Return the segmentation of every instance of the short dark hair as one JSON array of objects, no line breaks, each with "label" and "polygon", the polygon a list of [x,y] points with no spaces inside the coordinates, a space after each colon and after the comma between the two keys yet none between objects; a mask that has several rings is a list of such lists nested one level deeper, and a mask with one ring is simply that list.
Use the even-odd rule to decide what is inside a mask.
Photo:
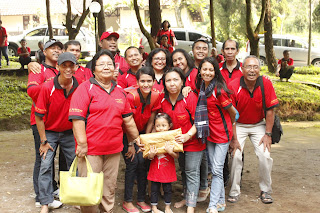
[{"label": "short dark hair", "polygon": [[24,39],[21,39],[20,44],[22,42],[26,42],[26,39],[22,38]]},{"label": "short dark hair", "polygon": [[236,49],[239,50],[239,43],[236,41],[231,39],[227,39],[227,40],[223,42],[222,49],[223,50],[224,50],[226,42],[231,41],[235,42],[236,44]]},{"label": "short dark hair", "polygon": [[195,41],[194,42],[192,45],[192,51],[194,48],[196,43],[201,42],[203,42],[207,44],[208,48],[208,53],[209,51],[209,43],[206,39],[200,38]]},{"label": "short dark hair", "polygon": [[291,50],[284,50],[283,53],[283,55],[291,52],[289,51]]},{"label": "short dark hair", "polygon": [[139,48],[138,48],[134,46],[130,46],[125,50],[124,55],[125,59],[127,55],[127,52],[128,50],[133,48],[137,49],[140,54],[141,54]]},{"label": "short dark hair", "polygon": [[164,90],[165,94],[168,94],[167,87],[166,89],[165,81],[166,75],[172,72],[174,72],[178,73],[183,83],[183,86],[181,87],[184,87],[186,79],[186,78],[181,68],[177,67],[173,67],[171,68],[167,71],[164,74],[162,78],[163,83],[164,87]]},{"label": "short dark hair", "polygon": [[164,23],[167,22],[168,24],[168,28],[172,27],[171,26],[168,20],[164,20],[161,24],[161,28],[164,28]]},{"label": "short dark hair", "polygon": [[166,119],[170,127],[171,125],[172,127],[172,120],[170,116],[166,113],[160,113],[156,114],[154,121],[154,124],[156,120],[162,118]]},{"label": "short dark hair", "polygon": [[146,61],[146,66],[148,66],[152,67],[152,60],[155,54],[159,53],[160,52],[164,52],[166,56],[166,65],[164,69],[164,71],[168,70],[170,63],[171,65],[170,59],[171,61],[170,56],[170,52],[166,49],[158,48],[156,48],[152,50],[149,55]]},{"label": "short dark hair", "polygon": [[162,36],[161,34],[160,40],[164,37],[168,38],[169,37],[165,34],[163,34]]},{"label": "short dark hair", "polygon": [[143,66],[145,67],[140,68],[136,74],[136,78],[139,82],[139,80],[141,76],[141,75],[145,74],[151,76],[154,81],[155,79],[155,74],[153,68],[148,66]]},{"label": "short dark hair", "polygon": [[39,40],[38,45],[43,44],[44,44],[41,40],[40,42]]},{"label": "short dark hair", "polygon": [[109,56],[112,60],[113,61],[113,65],[115,65],[113,54],[108,50],[103,49],[101,50],[95,54],[95,55],[92,60],[92,66],[91,68],[93,69],[91,69],[93,73],[95,71],[96,63],[96,62],[101,56],[105,55]]},{"label": "short dark hair", "polygon": [[80,46],[80,50],[81,48],[81,43],[79,41],[75,40],[71,40],[67,41],[64,45],[64,49],[67,50],[67,48],[71,45]]},{"label": "short dark hair", "polygon": [[[230,91],[227,87],[225,80],[222,75],[220,69],[219,64],[215,58],[211,57],[207,57],[201,61],[199,65],[198,72],[200,73],[202,67],[205,62],[207,62],[213,65],[215,73],[213,80],[217,80],[216,81],[215,87],[217,88],[217,95],[218,97],[221,93],[221,89],[222,89],[229,95],[230,95]],[[201,84],[202,80],[201,75],[197,75],[196,84],[196,88],[199,89],[200,89]]]},{"label": "short dark hair", "polygon": [[176,53],[182,53],[186,59],[187,60],[187,64],[189,68],[190,69],[195,68],[194,60],[192,58],[184,49],[177,49],[173,51],[171,55],[171,66],[173,66],[173,55]]}]

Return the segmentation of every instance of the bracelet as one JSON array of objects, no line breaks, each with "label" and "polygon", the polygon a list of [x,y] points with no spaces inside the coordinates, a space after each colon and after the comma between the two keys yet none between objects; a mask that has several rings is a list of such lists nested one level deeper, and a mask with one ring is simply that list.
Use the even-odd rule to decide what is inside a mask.
[{"label": "bracelet", "polygon": [[266,135],[270,137],[272,137],[272,133],[270,132],[265,132],[265,136]]},{"label": "bracelet", "polygon": [[189,131],[187,133],[190,137],[191,139],[193,135],[190,131]]}]

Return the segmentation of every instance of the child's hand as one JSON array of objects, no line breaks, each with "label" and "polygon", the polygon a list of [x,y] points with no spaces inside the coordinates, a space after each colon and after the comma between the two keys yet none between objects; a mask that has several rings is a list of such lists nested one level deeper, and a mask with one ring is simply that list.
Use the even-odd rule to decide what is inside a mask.
[{"label": "child's hand", "polygon": [[171,143],[167,141],[165,145],[165,151],[169,154],[173,153],[174,151],[173,152],[174,146],[173,144],[169,144]]},{"label": "child's hand", "polygon": [[154,146],[150,146],[149,155],[148,154],[149,159],[153,159],[154,157],[157,153],[157,148],[153,145]]}]

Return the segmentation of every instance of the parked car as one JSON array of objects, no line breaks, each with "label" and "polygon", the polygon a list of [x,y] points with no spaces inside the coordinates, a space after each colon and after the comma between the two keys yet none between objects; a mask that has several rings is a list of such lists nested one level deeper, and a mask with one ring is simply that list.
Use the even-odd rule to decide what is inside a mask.
[{"label": "parked car", "polygon": [[[306,66],[307,64],[308,52],[308,43],[302,39],[301,38],[289,35],[280,35],[274,34],[273,37],[273,42],[275,54],[276,58],[279,59],[283,58],[283,51],[285,50],[289,50],[290,52],[290,57],[293,58],[295,67],[296,66]],[[264,34],[260,34],[259,37],[260,38],[259,43],[259,49],[260,61],[262,65],[266,65],[266,58],[265,47]],[[320,49],[314,48],[312,46],[311,51],[311,63],[315,66],[316,66],[320,67]],[[251,53],[250,52],[250,46],[248,41],[247,46],[247,54]]]},{"label": "parked car", "polygon": [[[202,37],[208,40],[209,42],[209,53],[211,53],[212,43],[212,39],[210,36],[197,31],[185,29],[183,28],[170,28],[174,33],[177,40],[178,44],[175,48],[180,48],[185,50],[189,53],[192,49],[192,44],[198,39]],[[150,47],[147,39],[144,35],[140,43],[145,47],[145,52],[151,52]],[[221,42],[217,41],[216,42],[217,49],[219,53],[221,52],[222,44]]]},{"label": "parked car", "polygon": [[[31,29],[20,35],[14,36],[8,36],[8,52],[9,56],[17,56],[17,50],[20,45],[20,40],[23,38],[27,40],[27,45],[31,50],[31,56],[39,49],[38,42],[41,41],[44,43],[49,40],[49,34],[47,25],[42,25],[44,26],[39,26],[35,28]],[[81,48],[82,58],[95,54],[95,44],[94,35],[90,31],[83,27],[82,26],[76,38],[81,44]],[[59,40],[63,43],[68,42],[68,34],[67,30],[64,26],[60,25],[53,25],[53,35],[55,39]]]}]

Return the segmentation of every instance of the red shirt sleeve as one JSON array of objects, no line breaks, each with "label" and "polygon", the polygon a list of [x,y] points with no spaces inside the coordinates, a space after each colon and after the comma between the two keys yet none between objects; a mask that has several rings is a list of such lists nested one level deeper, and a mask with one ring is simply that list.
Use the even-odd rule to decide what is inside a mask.
[{"label": "red shirt sleeve", "polygon": [[127,74],[122,74],[124,75],[119,75],[117,80],[117,84],[122,88],[124,89],[127,88],[127,84],[126,79],[125,79]]},{"label": "red shirt sleeve", "polygon": [[41,88],[41,90],[38,97],[35,108],[35,115],[39,116],[40,117],[44,117],[48,109],[49,100],[50,96],[50,87],[49,89],[48,84],[43,84]]},{"label": "red shirt sleeve", "polygon": [[35,74],[31,72],[30,72],[28,77],[27,92],[28,94],[36,104],[37,100],[37,99],[41,89],[41,85],[44,81],[45,80],[42,71],[40,72],[42,73]]},{"label": "red shirt sleeve", "polygon": [[281,58],[279,61],[278,59],[278,64],[281,64],[281,60],[282,62]]},{"label": "red shirt sleeve", "polygon": [[191,115],[192,119],[194,120],[196,108],[198,99],[197,95],[193,92],[190,92],[187,98],[186,99],[187,105],[187,109]]},{"label": "red shirt sleeve", "polygon": [[130,93],[127,94],[127,99],[129,103],[132,110],[133,114],[136,114],[135,102],[134,95]]},{"label": "red shirt sleeve", "polygon": [[17,50],[17,53],[18,55],[22,53],[22,50],[20,46]]},{"label": "red shirt sleeve", "polygon": [[162,97],[163,96],[159,95],[151,110],[153,112],[158,110],[161,109],[161,103]]},{"label": "red shirt sleeve", "polygon": [[287,65],[292,66],[293,66],[294,62],[292,58],[289,58],[288,63],[287,61]]},{"label": "red shirt sleeve", "polygon": [[170,29],[170,36],[175,37],[175,36],[174,32]]},{"label": "red shirt sleeve", "polygon": [[122,117],[125,117],[133,113],[128,99],[126,96],[124,90],[123,92],[125,96],[125,104],[124,111],[122,113]]},{"label": "red shirt sleeve", "polygon": [[74,93],[71,100],[69,111],[69,120],[76,119],[81,120],[85,120],[87,115],[87,111],[91,100],[89,88],[91,85],[84,82],[84,83],[80,85],[76,91]]},{"label": "red shirt sleeve", "polygon": [[221,104],[222,106],[225,110],[232,106],[232,101],[231,99],[226,92],[222,89],[221,88],[221,93],[217,98]]},{"label": "red shirt sleeve", "polygon": [[278,106],[279,102],[276,95],[274,88],[271,81],[263,77],[264,88],[265,92],[265,98],[266,106],[267,110],[268,110],[274,107]]}]

